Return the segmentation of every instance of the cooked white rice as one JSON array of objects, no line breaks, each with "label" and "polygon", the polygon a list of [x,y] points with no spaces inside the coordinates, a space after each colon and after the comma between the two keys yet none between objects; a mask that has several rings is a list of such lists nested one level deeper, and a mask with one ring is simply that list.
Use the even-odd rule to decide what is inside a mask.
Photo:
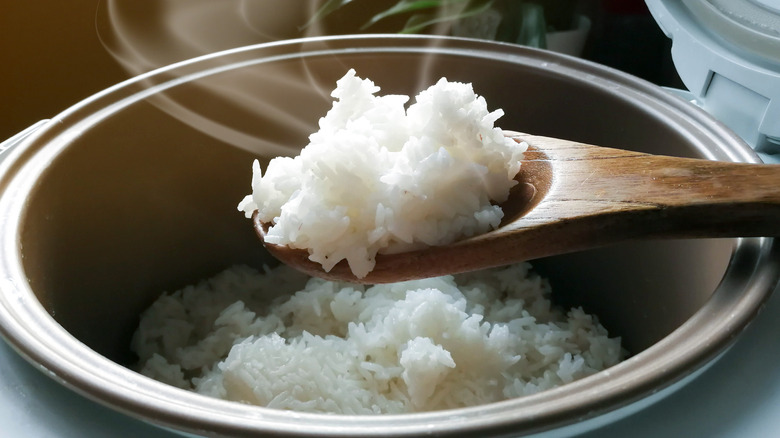
[{"label": "cooked white rice", "polygon": [[252,192],[238,206],[249,218],[256,209],[262,221],[273,224],[264,240],[269,243],[307,249],[312,260],[321,264],[326,271],[345,258],[356,277],[361,278],[372,270],[377,252],[401,251],[425,245],[446,244],[462,237],[483,233],[498,226],[503,216],[501,209],[490,203],[505,201],[527,146],[506,138],[494,122],[503,114],[501,110],[488,111],[485,99],[475,94],[472,85],[444,79],[417,95],[414,103],[405,109],[409,97],[401,95],[376,96],[379,89],[372,81],[359,78],[351,69],[338,83],[332,95],[336,99],[331,110],[319,122],[320,130],[310,136],[310,142],[296,158],[285,157],[272,159],[263,176],[257,160],[253,166]]},{"label": "cooked white rice", "polygon": [[617,363],[623,356],[619,338],[611,338],[595,318],[577,307],[565,313],[551,306],[549,283],[530,272],[528,263],[481,272],[369,287],[308,278],[284,266],[261,273],[243,266],[231,268],[209,280],[160,297],[143,315],[131,347],[140,356],[139,370],[148,376],[170,384],[218,398],[281,409],[346,414],[404,413],[470,406],[536,393],[592,374]]}]

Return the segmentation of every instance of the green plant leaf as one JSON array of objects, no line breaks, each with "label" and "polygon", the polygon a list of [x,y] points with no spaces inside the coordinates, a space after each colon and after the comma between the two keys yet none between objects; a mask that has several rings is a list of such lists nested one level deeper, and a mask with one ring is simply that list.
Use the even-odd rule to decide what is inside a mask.
[{"label": "green plant leaf", "polygon": [[324,18],[347,4],[352,2],[354,0],[328,0],[321,6],[304,26],[305,29],[310,26],[316,22]]},{"label": "green plant leaf", "polygon": [[463,1],[453,0],[449,2],[450,8],[445,8],[444,12],[438,12],[434,14],[415,14],[408,20],[405,26],[400,32],[408,34],[420,32],[427,27],[438,23],[457,20],[481,13],[487,10],[493,4],[494,0],[470,0],[463,8],[453,8],[453,3],[461,3]]},{"label": "green plant leaf", "polygon": [[[363,30],[384,19],[392,16],[424,9],[435,8],[439,7],[442,3],[443,0],[401,0],[390,8],[373,16],[369,21],[362,26]],[[455,0],[460,2],[465,0]]]}]

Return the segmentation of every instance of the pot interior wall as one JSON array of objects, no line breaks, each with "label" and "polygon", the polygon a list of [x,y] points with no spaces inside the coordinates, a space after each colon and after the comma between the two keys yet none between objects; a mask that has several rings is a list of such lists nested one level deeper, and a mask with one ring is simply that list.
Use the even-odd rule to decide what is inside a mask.
[{"label": "pot interior wall", "polygon": [[[225,143],[166,114],[151,101],[143,100],[121,109],[83,132],[43,173],[29,199],[21,236],[25,267],[30,283],[42,303],[63,327],[88,346],[121,364],[133,361],[128,345],[140,312],[163,291],[182,287],[239,262],[257,266],[271,260],[256,239],[249,223],[235,206],[250,189],[252,159],[269,155],[262,150],[249,152]],[[164,95],[198,114],[274,144],[302,146],[330,104],[329,91],[348,68],[354,67],[360,76],[372,78],[387,93],[412,94],[442,76],[472,83],[493,108],[502,107],[506,114],[498,123],[504,128],[659,153],[695,156],[699,154],[686,133],[618,93],[605,91],[586,82],[517,63],[467,59],[457,56],[422,57],[414,54],[348,54],[341,57],[319,57],[246,66],[173,87]],[[550,277],[559,304],[582,306],[597,313],[611,332],[622,337],[632,354],[645,349],[679,326],[706,301],[724,274],[734,240],[703,240],[636,243],[538,261],[539,271]],[[257,104],[243,107],[218,92],[239,90]]]}]

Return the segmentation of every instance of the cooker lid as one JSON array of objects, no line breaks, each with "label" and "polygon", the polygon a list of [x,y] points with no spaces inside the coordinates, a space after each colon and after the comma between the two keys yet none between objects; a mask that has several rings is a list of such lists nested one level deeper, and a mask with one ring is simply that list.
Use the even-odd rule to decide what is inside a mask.
[{"label": "cooker lid", "polygon": [[716,33],[729,43],[739,55],[742,50],[744,56],[754,55],[763,58],[770,62],[780,62],[780,1],[776,0],[699,0],[684,2],[702,26]]},{"label": "cooker lid", "polygon": [[756,149],[766,161],[780,161],[780,0],[645,0],[651,13],[664,31],[673,40],[672,57],[683,82],[702,107],[727,125]]}]

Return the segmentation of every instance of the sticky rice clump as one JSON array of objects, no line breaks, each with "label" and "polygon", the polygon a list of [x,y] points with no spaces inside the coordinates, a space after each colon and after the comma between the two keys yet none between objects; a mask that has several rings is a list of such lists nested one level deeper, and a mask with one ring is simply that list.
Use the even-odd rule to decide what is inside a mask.
[{"label": "sticky rice clump", "polygon": [[500,110],[489,111],[485,99],[475,94],[471,84],[441,80],[416,96],[414,101],[407,109],[408,95],[377,95],[380,89],[371,80],[358,78],[353,69],[337,82],[333,106],[319,122],[319,131],[309,136],[309,143],[297,157],[279,157],[270,161],[264,175],[257,160],[253,165],[252,194],[245,197],[237,207],[249,217],[257,210],[260,221],[271,224],[265,239],[268,243],[309,250],[310,257],[327,271],[340,261],[346,259],[353,273],[360,279],[373,269],[377,252],[394,252],[449,243],[458,239],[486,232],[498,226],[504,214],[497,204],[507,199],[527,146],[505,137],[495,123],[504,113]]},{"label": "sticky rice clump", "polygon": [[390,284],[369,286],[310,279],[284,265],[261,272],[238,265],[202,282],[162,296],[143,313],[131,347],[139,357],[138,370],[151,378],[211,397],[279,409],[351,415],[419,412],[466,407],[529,395],[583,378],[615,365],[626,356],[619,338],[611,338],[596,317],[576,308],[565,311],[552,305],[550,284],[523,264],[466,274]]}]

